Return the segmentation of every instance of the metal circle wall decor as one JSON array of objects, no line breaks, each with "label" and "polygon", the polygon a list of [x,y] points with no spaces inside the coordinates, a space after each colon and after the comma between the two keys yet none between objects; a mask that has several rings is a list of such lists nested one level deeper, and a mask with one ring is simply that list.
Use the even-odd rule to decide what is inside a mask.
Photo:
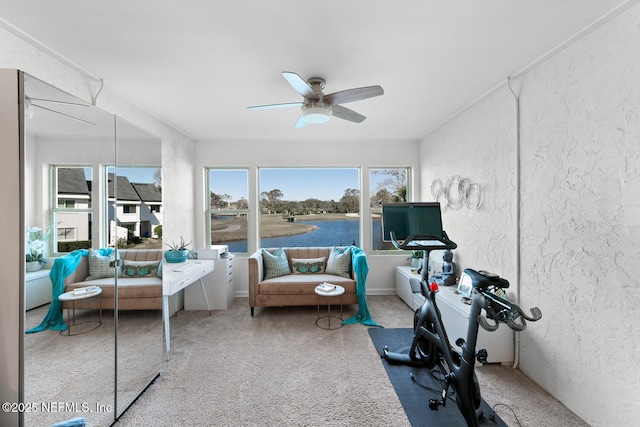
[{"label": "metal circle wall decor", "polygon": [[434,179],[431,184],[431,193],[435,201],[440,202],[443,207],[458,211],[462,206],[466,206],[470,210],[477,210],[481,204],[482,200],[481,193],[481,188],[479,184],[473,183],[467,178],[461,178],[458,174],[447,179],[444,186],[439,178]]}]

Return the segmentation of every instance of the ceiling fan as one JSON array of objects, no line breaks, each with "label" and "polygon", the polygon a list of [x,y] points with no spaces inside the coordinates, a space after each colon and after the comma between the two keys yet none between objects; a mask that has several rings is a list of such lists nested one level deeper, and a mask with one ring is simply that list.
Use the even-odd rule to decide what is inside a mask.
[{"label": "ceiling fan", "polygon": [[88,105],[79,103],[70,102],[39,98],[32,98],[25,95],[25,117],[28,119],[32,118],[34,114],[34,107],[61,115],[84,123],[95,126],[96,124],[80,118],[39,104],[33,102],[44,102],[53,103],[76,106],[81,107],[88,107]]},{"label": "ceiling fan", "polygon": [[354,111],[344,107],[339,104],[361,100],[385,94],[382,87],[378,85],[345,90],[326,95],[322,92],[325,87],[325,79],[314,77],[305,80],[296,73],[283,71],[282,75],[297,92],[304,97],[304,101],[300,102],[253,106],[248,107],[248,109],[268,109],[294,107],[300,107],[301,114],[294,128],[301,128],[310,123],[323,123],[328,121],[332,116],[349,121],[357,123],[364,121],[366,117]]}]

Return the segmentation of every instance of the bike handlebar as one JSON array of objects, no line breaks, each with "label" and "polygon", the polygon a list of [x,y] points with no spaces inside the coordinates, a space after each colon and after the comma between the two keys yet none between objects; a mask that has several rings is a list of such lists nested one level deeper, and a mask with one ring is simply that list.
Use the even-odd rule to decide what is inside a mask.
[{"label": "bike handlebar", "polygon": [[[509,287],[508,281],[492,273],[470,269],[465,269],[464,273],[468,275],[472,280],[472,287],[482,299],[479,303],[486,313],[486,316],[478,315],[478,323],[485,329],[489,331],[493,331],[497,329],[500,323],[506,323],[512,330],[521,331],[526,329],[526,320],[533,322],[540,320],[542,316],[541,310],[537,307],[530,308],[531,315],[526,314],[519,306],[491,292],[496,289],[505,289]],[[426,283],[421,283],[423,296],[427,297],[427,293],[431,291]],[[494,323],[490,323],[487,319],[492,319]]]}]

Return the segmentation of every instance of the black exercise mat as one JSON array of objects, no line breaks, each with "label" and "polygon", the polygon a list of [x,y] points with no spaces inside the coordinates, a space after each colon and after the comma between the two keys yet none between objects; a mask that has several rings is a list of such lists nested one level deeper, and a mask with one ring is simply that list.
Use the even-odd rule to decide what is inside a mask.
[{"label": "black exercise mat", "polygon": [[[402,365],[389,364],[385,359],[381,357],[382,362],[401,402],[412,427],[427,426],[465,427],[467,424],[459,410],[450,388],[450,396],[445,407],[440,406],[437,411],[430,410],[428,406],[429,399],[438,399],[441,391],[441,385],[429,369]],[[377,351],[382,356],[385,345],[393,352],[408,352],[413,336],[413,330],[409,328],[370,328],[369,333]],[[493,411],[483,399],[481,406],[484,415],[479,422],[481,426],[507,426],[496,413],[494,421],[488,418]],[[415,381],[409,375],[413,374]],[[479,385],[482,393],[482,384]]]}]

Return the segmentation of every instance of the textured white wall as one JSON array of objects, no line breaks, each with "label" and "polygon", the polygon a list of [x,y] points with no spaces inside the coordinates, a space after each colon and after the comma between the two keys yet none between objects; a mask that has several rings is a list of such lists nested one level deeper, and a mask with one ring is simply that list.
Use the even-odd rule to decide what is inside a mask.
[{"label": "textured white wall", "polygon": [[521,306],[538,306],[543,310],[543,319],[521,333],[520,368],[592,426],[635,425],[640,417],[640,405],[637,400],[640,381],[640,165],[640,7],[635,7],[526,74],[512,84],[521,97],[521,245],[515,243],[516,162],[515,157],[515,110],[513,98],[506,88],[486,99],[422,139],[424,200],[432,199],[427,190],[433,178],[460,174],[482,184],[486,202],[479,211],[445,212],[445,221],[451,237],[460,244],[460,257],[466,266],[492,269],[510,279],[515,277],[515,252],[519,247],[521,258]]}]

